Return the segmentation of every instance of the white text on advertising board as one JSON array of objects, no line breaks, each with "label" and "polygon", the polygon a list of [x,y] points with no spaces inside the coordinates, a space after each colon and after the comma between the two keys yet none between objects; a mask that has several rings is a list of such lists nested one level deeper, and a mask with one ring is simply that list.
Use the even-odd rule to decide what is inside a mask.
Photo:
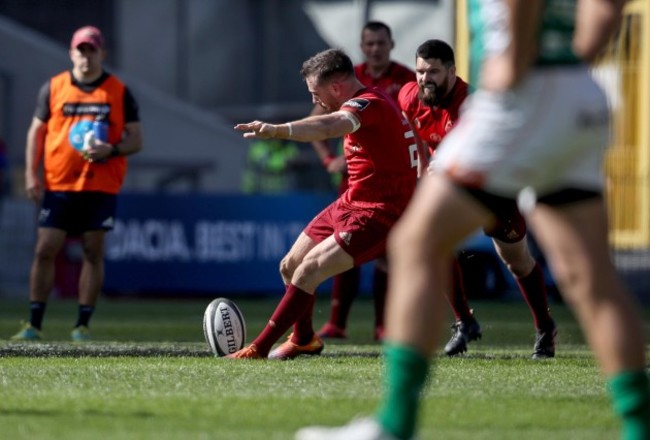
[{"label": "white text on advertising board", "polygon": [[107,235],[106,258],[111,261],[178,262],[219,263],[234,263],[258,260],[269,260],[276,261],[282,258],[305,225],[295,222],[269,222],[200,220],[189,226],[180,221],[171,220],[149,219],[139,220],[132,219],[125,221],[117,221],[114,230]]}]

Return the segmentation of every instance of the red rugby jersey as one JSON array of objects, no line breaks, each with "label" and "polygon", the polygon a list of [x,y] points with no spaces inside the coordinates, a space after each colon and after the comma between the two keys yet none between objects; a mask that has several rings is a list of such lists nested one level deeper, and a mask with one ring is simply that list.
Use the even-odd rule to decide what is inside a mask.
[{"label": "red rugby jersey", "polygon": [[401,64],[391,61],[389,68],[380,76],[375,78],[370,73],[367,63],[362,63],[355,66],[355,74],[361,83],[367,87],[376,87],[378,88],[395,100],[397,100],[398,93],[403,85],[411,81],[415,81],[416,77],[413,71]]},{"label": "red rugby jersey", "polygon": [[449,132],[459,118],[460,108],[468,93],[468,84],[458,77],[451,91],[443,100],[440,105],[433,108],[422,103],[418,97],[418,83],[410,82],[401,89],[398,98],[399,106],[405,114],[420,138],[426,144],[431,156],[444,136]]},{"label": "red rugby jersey", "polygon": [[344,137],[344,152],[347,163],[349,189],[341,196],[343,201],[358,207],[368,207],[379,208],[392,213],[401,214],[412,194],[416,184],[417,176],[415,145],[410,126],[393,100],[377,89],[365,88],[356,93],[354,97],[342,104],[341,110],[352,113],[360,122],[360,128]]}]

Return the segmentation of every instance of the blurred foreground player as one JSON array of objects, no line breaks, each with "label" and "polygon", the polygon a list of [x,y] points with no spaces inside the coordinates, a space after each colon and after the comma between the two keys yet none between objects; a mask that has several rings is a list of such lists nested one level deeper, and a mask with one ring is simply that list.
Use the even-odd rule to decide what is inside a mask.
[{"label": "blurred foreground player", "polygon": [[620,281],[610,258],[607,217],[603,199],[602,158],[609,139],[609,111],[604,93],[590,75],[589,66],[620,24],[623,0],[582,0],[570,1],[512,0],[506,1],[471,1],[468,8],[472,30],[472,66],[481,63],[479,90],[470,97],[470,104],[460,121],[439,147],[435,174],[424,179],[400,221],[390,234],[388,253],[391,270],[385,347],[386,383],[384,397],[375,417],[359,420],[341,428],[307,427],[296,434],[298,440],[344,440],[413,439],[421,396],[429,370],[429,362],[441,338],[445,293],[449,286],[449,267],[456,246],[478,227],[491,227],[496,219],[492,205],[518,198],[529,224],[549,261],[562,293],[578,319],[610,388],[614,410],[621,420],[623,440],[648,440],[650,436],[650,388],[646,364],[642,324],[633,300]]}]

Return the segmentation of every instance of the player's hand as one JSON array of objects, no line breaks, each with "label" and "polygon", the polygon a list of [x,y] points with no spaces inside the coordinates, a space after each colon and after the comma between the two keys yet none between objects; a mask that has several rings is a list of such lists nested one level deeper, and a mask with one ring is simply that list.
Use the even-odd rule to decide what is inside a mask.
[{"label": "player's hand", "polygon": [[433,159],[431,159],[428,164],[427,170],[427,174],[429,175],[433,175],[434,174],[437,167],[437,165]]},{"label": "player's hand", "polygon": [[91,146],[83,151],[83,155],[86,160],[90,162],[99,162],[107,160],[110,156],[112,151],[112,147],[109,143],[101,141],[95,139]]},{"label": "player's hand", "polygon": [[253,121],[253,122],[237,124],[233,129],[243,132],[243,137],[246,138],[263,139],[267,139],[274,138],[277,132],[277,126],[273,124],[269,124],[261,121]]},{"label": "player's hand", "polygon": [[26,178],[26,194],[29,199],[35,202],[40,202],[42,198],[43,194],[43,189],[42,184],[40,180],[37,176],[28,175]]}]

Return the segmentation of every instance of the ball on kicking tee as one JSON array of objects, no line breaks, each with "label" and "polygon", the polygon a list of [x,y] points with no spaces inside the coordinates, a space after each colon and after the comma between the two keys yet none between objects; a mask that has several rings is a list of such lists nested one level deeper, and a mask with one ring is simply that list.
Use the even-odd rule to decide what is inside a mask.
[{"label": "ball on kicking tee", "polygon": [[217,298],[210,302],[204,313],[203,328],[205,338],[212,352],[218,356],[224,356],[235,352],[243,348],[246,340],[246,327],[243,315],[240,310],[234,302],[225,298]]}]

